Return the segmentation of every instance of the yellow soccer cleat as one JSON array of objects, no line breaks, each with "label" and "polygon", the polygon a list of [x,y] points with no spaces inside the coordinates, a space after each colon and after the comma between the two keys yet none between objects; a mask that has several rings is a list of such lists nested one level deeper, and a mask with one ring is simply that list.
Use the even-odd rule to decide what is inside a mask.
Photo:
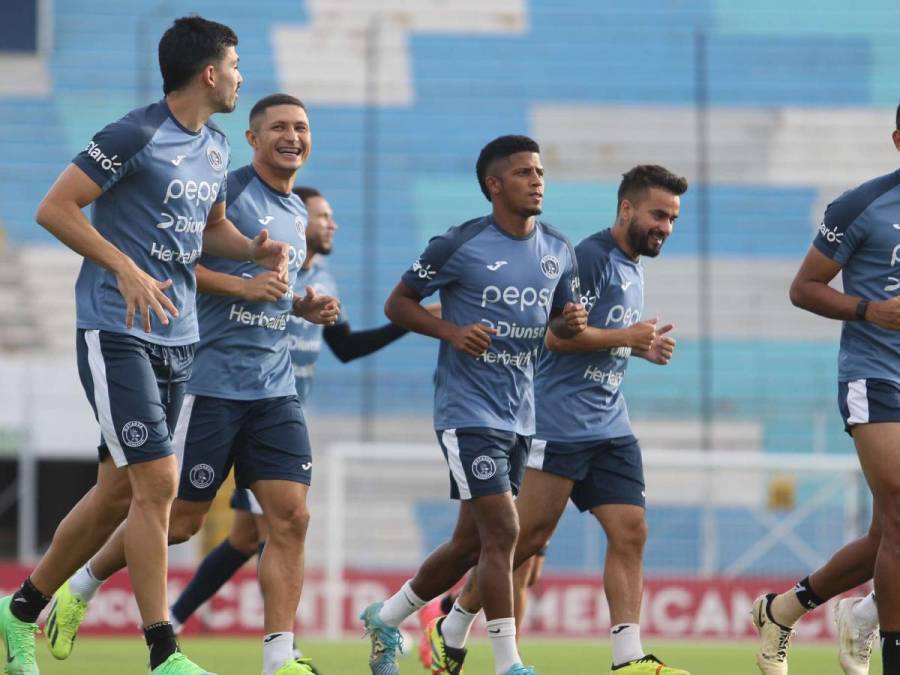
[{"label": "yellow soccer cleat", "polygon": [[664,664],[651,654],[649,654],[637,659],[617,666],[613,666],[611,671],[617,675],[691,675],[688,671],[681,669],[668,666]]},{"label": "yellow soccer cleat", "polygon": [[444,616],[439,616],[431,620],[425,630],[431,647],[431,664],[430,669],[432,674],[463,675],[463,663],[467,652],[466,648],[455,648],[447,646],[440,629]]},{"label": "yellow soccer cleat", "polygon": [[303,657],[287,661],[275,671],[274,675],[316,675],[317,671],[313,668],[311,659]]},{"label": "yellow soccer cleat", "polygon": [[54,595],[46,625],[47,642],[52,655],[57,659],[63,660],[68,658],[72,650],[79,627],[85,616],[87,609],[87,604],[82,599],[71,593],[68,580]]}]

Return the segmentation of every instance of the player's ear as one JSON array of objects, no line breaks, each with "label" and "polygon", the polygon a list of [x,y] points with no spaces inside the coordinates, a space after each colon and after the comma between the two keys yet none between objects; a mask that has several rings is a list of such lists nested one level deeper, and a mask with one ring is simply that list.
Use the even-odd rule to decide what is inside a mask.
[{"label": "player's ear", "polygon": [[252,148],[257,149],[257,136],[254,130],[251,128],[245,131],[245,137],[248,143]]},{"label": "player's ear", "polygon": [[485,183],[491,195],[499,195],[502,190],[502,182],[499,177],[489,175],[485,177]]},{"label": "player's ear", "polygon": [[203,84],[209,87],[215,87],[215,65],[210,63],[204,66],[200,74],[201,80]]}]

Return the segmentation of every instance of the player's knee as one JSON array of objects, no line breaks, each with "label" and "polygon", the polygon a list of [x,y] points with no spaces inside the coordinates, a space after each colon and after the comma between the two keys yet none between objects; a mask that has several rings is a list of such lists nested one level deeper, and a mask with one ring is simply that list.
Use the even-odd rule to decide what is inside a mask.
[{"label": "player's knee", "polygon": [[639,518],[630,518],[618,524],[616,528],[611,528],[608,532],[608,548],[639,555],[642,554],[648,535],[648,528],[645,518],[641,517]]},{"label": "player's knee", "polygon": [[519,528],[518,521],[514,518],[496,522],[491,524],[481,542],[481,551],[488,554],[495,553],[506,555],[515,548],[519,533]]},{"label": "player's knee", "polygon": [[191,513],[187,514],[173,514],[169,524],[169,533],[168,538],[170,544],[174,544],[183,543],[189,540],[201,529],[204,519],[204,515]]},{"label": "player's knee", "polygon": [[306,503],[298,503],[280,511],[269,521],[269,538],[304,542],[310,521],[310,513]]}]

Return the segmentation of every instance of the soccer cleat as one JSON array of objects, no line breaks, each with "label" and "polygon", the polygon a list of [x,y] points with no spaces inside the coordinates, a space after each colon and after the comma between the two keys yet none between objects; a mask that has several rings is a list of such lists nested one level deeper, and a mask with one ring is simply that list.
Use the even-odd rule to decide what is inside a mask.
[{"label": "soccer cleat", "polygon": [[537,675],[537,674],[534,668],[530,666],[527,667],[521,664],[515,664],[502,675]]},{"label": "soccer cleat", "polygon": [[202,668],[188,659],[182,652],[176,651],[168,657],[166,661],[161,664],[151,671],[149,675],[217,675]]},{"label": "soccer cleat", "polygon": [[428,628],[434,619],[439,618],[445,614],[442,610],[443,599],[435,598],[420,609],[418,615],[422,629],[420,634],[419,647],[419,659],[425,669],[430,669],[432,660],[431,652],[432,648]]},{"label": "soccer cleat", "polygon": [[858,623],[852,612],[855,605],[860,602],[863,598],[845,598],[838,602],[835,609],[834,618],[838,630],[839,648],[839,662],[845,675],[868,675],[871,652],[878,630],[861,631]]},{"label": "soccer cleat", "polygon": [[39,675],[35,657],[35,635],[41,631],[37,624],[21,621],[10,612],[11,595],[0,598],[0,636],[3,640],[6,652],[5,667],[4,672],[8,675]]},{"label": "soccer cleat", "polygon": [[72,650],[79,627],[85,616],[87,609],[87,603],[80,598],[71,593],[68,580],[54,595],[46,624],[46,634],[50,651],[55,658],[61,660],[67,659]]},{"label": "soccer cleat", "polygon": [[312,666],[311,659],[307,658],[297,658],[286,662],[275,671],[274,675],[318,675],[318,671]]},{"label": "soccer cleat", "polygon": [[754,602],[751,610],[752,620],[760,635],[761,643],[756,659],[758,667],[762,675],[788,675],[787,650],[794,632],[791,628],[780,625],[772,619],[769,609],[774,593],[760,595]]},{"label": "soccer cleat", "polygon": [[397,659],[397,652],[402,650],[402,639],[399,629],[387,625],[378,616],[383,603],[379,602],[370,605],[361,613],[359,618],[363,621],[366,634],[370,636],[372,647],[369,662],[372,675],[399,675],[399,670]]},{"label": "soccer cleat", "polygon": [[630,661],[611,668],[612,672],[622,675],[691,675],[688,671],[667,666],[650,653],[640,658]]},{"label": "soccer cleat", "polygon": [[463,671],[463,663],[467,652],[466,648],[454,648],[447,645],[441,632],[440,627],[444,617],[440,616],[432,620],[424,631],[428,637],[431,650],[431,656],[430,669],[433,674],[461,675]]}]

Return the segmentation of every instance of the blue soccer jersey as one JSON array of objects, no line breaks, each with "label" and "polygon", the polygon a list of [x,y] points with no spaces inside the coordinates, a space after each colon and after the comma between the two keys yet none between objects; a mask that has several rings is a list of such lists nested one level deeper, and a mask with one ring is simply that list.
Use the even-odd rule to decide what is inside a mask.
[{"label": "blue soccer jersey", "polygon": [[154,314],[150,333],[145,332],[140,314],[136,314],[133,329],[125,328],[126,307],[113,273],[85,258],[76,285],[77,327],[129,334],[164,346],[196,343],[198,335],[195,300],[196,284],[193,268],[201,253],[203,231],[212,206],[226,198],[225,182],[230,149],[224,133],[210,120],[196,134],[180,126],[164,100],[132,112],[98,132],[73,162],[104,191],[92,206],[92,221],[97,230],[148,274],[159,280],[171,279],[173,283],[165,292],[180,313],[165,327]]},{"label": "blue soccer jersey", "polygon": [[[543,352],[539,360],[535,382],[537,437],[544,440],[575,442],[606,439],[627,436],[632,433],[626,405],[620,390],[631,351],[627,346],[603,351],[569,353]],[[617,245],[609,229],[584,239],[575,249],[581,285],[582,302],[587,310],[589,326],[601,329],[616,329],[627,328],[640,320],[643,310],[643,266],[625,254]]]},{"label": "blue soccer jersey", "polygon": [[[843,194],[828,206],[813,243],[816,249],[842,266],[842,280],[845,293],[874,301],[886,300],[900,294],[900,212],[900,170],[867,182]],[[865,321],[849,321],[843,323],[840,345],[838,379],[842,382],[870,378],[900,381],[900,333],[882,328]]]},{"label": "blue soccer jersey", "polygon": [[517,238],[505,233],[489,216],[467,222],[432,239],[423,254],[402,277],[404,283],[424,298],[439,290],[443,318],[460,326],[481,322],[496,329],[489,348],[477,358],[462,353],[446,342],[441,341],[435,380],[434,424],[437,430],[482,427],[530,435],[534,433],[534,402],[533,379],[534,363],[543,343],[551,309],[560,308],[577,296],[578,278],[573,249],[565,236],[544,223],[538,222],[529,237]]},{"label": "blue soccer jersey", "polygon": [[[311,323],[303,318],[291,315],[288,325],[288,339],[297,394],[302,404],[306,403],[311,389],[316,363],[320,355],[324,325]],[[304,295],[306,286],[314,287],[318,295],[327,295],[339,298],[336,282],[321,257],[316,257],[310,268],[299,272],[295,286],[297,294]],[[338,324],[345,321],[343,312],[338,320]]]},{"label": "blue soccer jersey", "polygon": [[[306,253],[305,234],[307,211],[300,198],[293,194],[278,192],[262,180],[249,165],[230,173],[229,179],[227,216],[246,237],[253,238],[265,227],[272,238],[289,244],[289,291],[276,302],[249,302],[234,297],[206,294],[198,295],[198,310],[201,339],[195,354],[194,371],[188,383],[188,393],[233,400],[252,400],[293,395],[295,391],[287,338],[287,328],[292,309],[293,287]],[[236,276],[253,277],[268,271],[251,261],[234,261],[203,255],[199,262],[210,270]]]}]

